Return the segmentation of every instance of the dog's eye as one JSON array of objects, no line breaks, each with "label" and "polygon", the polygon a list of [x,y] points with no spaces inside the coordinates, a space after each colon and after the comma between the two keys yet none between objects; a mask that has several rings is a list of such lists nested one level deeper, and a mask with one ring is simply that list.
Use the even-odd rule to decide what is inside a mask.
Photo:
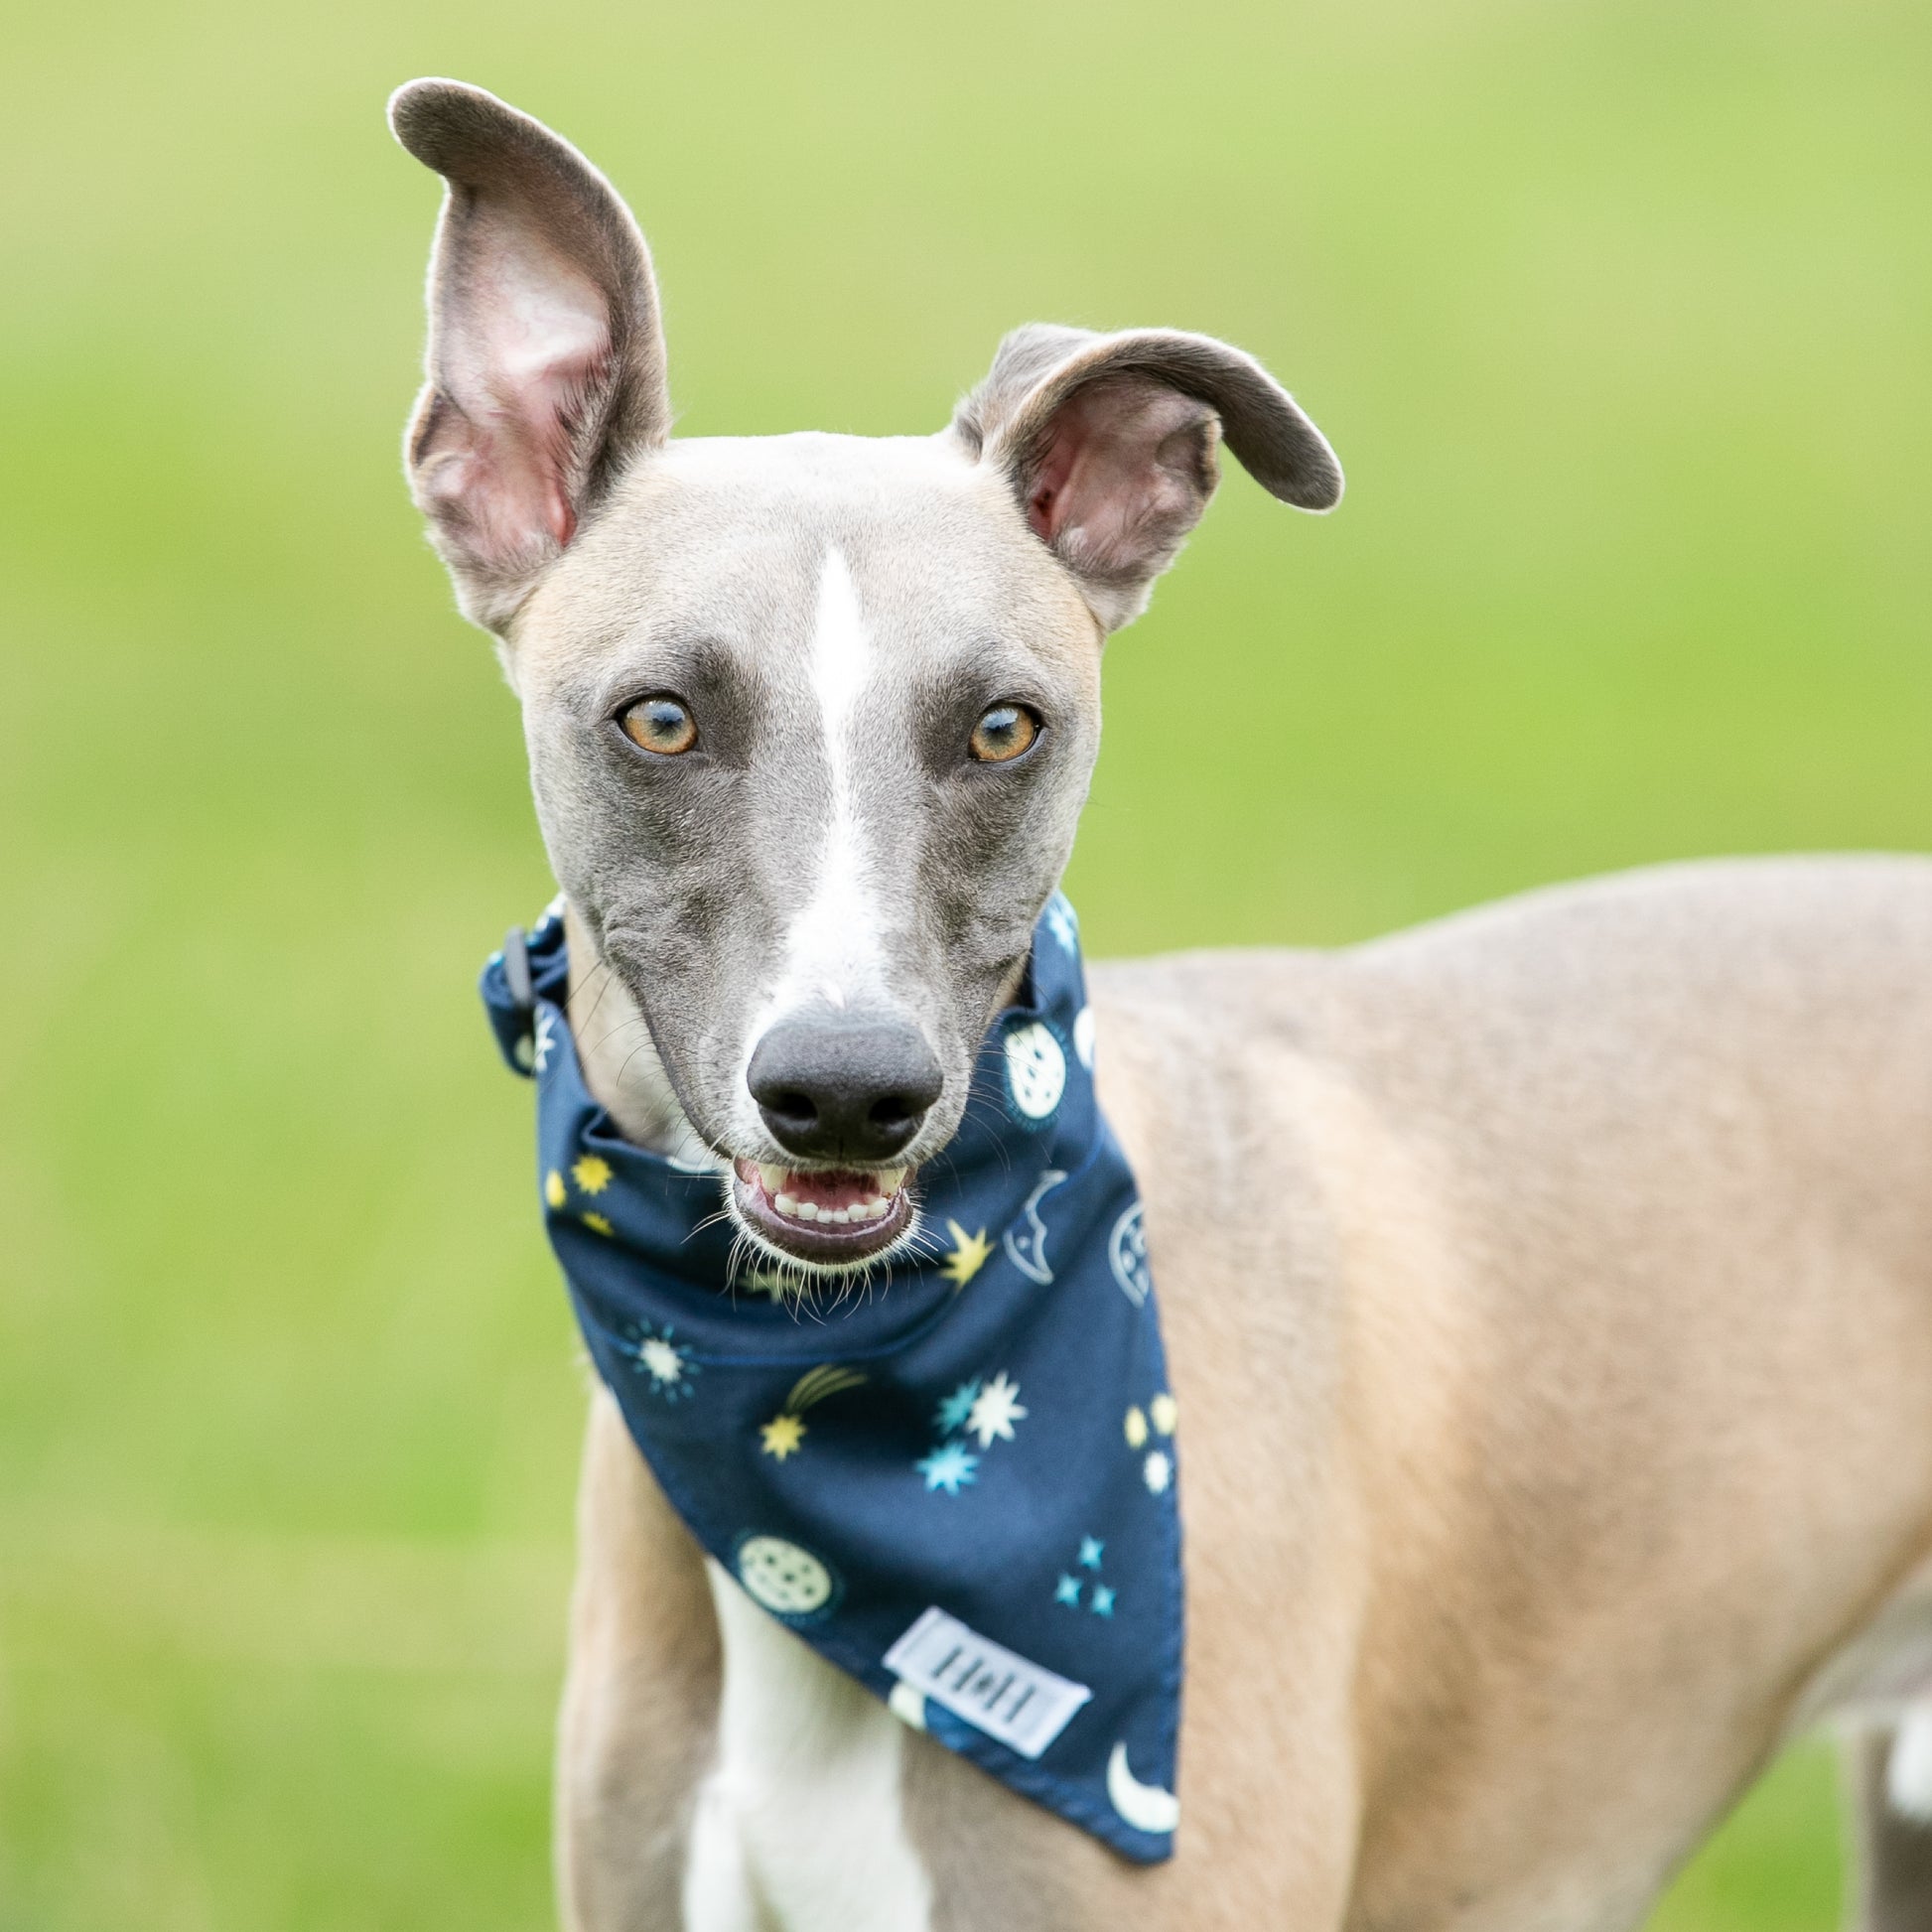
[{"label": "dog's eye", "polygon": [[664,756],[678,756],[692,749],[698,738],[697,726],[688,707],[680,699],[664,694],[644,697],[630,705],[621,716],[621,727],[629,738],[644,750]]},{"label": "dog's eye", "polygon": [[980,718],[969,740],[969,753],[976,761],[1003,762],[1012,760],[1030,750],[1039,734],[1040,720],[1029,707],[1013,703],[1002,703],[989,708]]}]

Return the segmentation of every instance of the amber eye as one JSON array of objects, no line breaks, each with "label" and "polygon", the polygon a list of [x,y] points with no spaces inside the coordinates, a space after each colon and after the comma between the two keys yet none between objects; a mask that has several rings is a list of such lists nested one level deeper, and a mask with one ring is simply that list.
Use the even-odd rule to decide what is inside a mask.
[{"label": "amber eye", "polygon": [[680,700],[669,695],[659,694],[643,698],[630,705],[621,715],[621,723],[627,736],[643,750],[665,756],[676,756],[691,750],[698,740],[697,727],[688,707]]},{"label": "amber eye", "polygon": [[985,762],[1003,762],[1012,760],[1031,749],[1039,734],[1040,721],[1030,708],[1012,703],[1002,703],[989,708],[978,721],[969,741],[969,753],[974,759]]}]

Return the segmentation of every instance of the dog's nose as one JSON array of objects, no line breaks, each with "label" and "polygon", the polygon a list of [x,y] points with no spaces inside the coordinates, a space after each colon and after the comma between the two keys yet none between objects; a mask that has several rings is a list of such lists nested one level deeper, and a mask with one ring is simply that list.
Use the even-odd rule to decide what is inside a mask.
[{"label": "dog's nose", "polygon": [[873,1164],[888,1161],[910,1142],[943,1085],[940,1066],[919,1030],[906,1021],[797,1017],[778,1022],[759,1040],[747,1069],[747,1084],[770,1133],[787,1151],[811,1159]]}]

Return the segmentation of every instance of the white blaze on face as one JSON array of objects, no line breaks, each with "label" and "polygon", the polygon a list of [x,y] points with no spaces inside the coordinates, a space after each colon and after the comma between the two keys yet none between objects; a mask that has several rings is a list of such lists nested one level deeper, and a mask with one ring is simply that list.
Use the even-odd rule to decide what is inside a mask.
[{"label": "white blaze on face", "polygon": [[842,1009],[883,991],[882,937],[873,871],[862,841],[854,752],[859,704],[874,672],[876,653],[847,561],[836,546],[828,549],[821,572],[807,664],[830,780],[830,811],[811,864],[810,894],[786,934],[778,981],[745,1043],[746,1060],[772,1022],[802,1005],[823,1002]]}]

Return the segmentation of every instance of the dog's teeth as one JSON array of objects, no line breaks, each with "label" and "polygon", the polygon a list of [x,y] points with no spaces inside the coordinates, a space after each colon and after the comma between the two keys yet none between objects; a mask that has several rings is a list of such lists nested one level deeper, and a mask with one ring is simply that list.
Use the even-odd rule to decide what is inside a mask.
[{"label": "dog's teeth", "polygon": [[906,1173],[905,1169],[881,1171],[877,1177],[887,1192],[841,1207],[824,1206],[782,1190],[782,1183],[792,1178],[790,1170],[760,1165],[758,1172],[778,1215],[798,1221],[833,1226],[865,1225],[888,1217],[894,1206],[893,1197]]}]

